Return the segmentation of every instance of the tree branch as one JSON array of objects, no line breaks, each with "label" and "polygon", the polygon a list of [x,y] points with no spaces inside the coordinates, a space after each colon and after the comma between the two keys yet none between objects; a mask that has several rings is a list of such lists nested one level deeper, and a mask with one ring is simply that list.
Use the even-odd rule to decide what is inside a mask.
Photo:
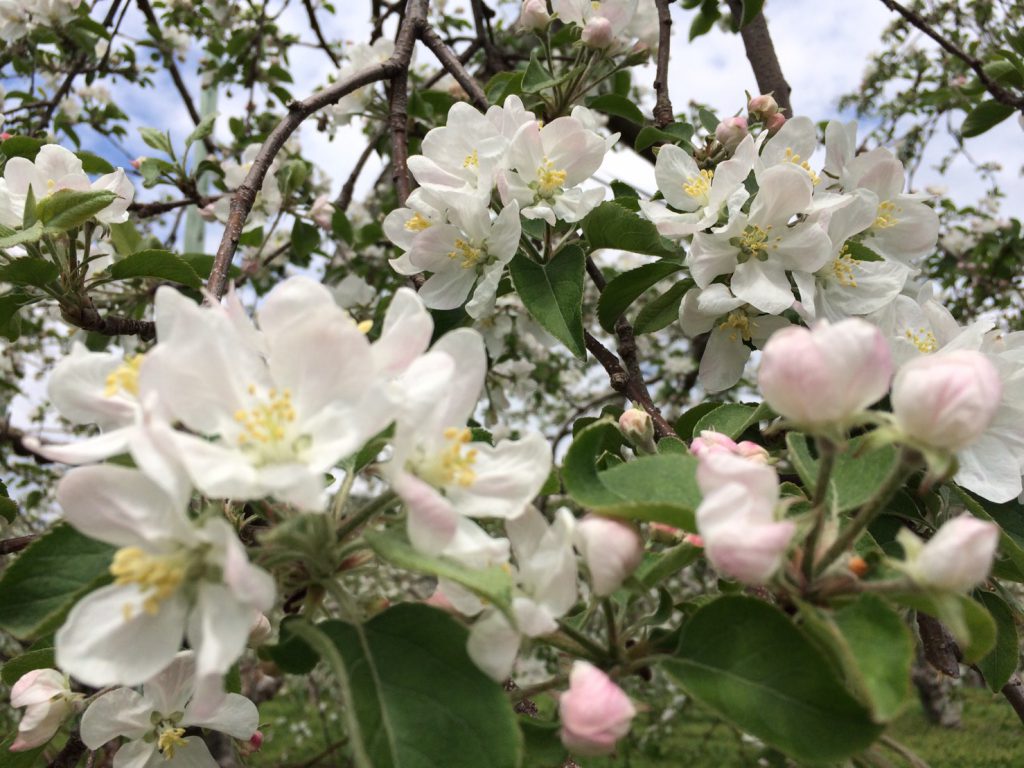
[{"label": "tree branch", "polygon": [[427,26],[422,26],[419,31],[419,37],[432,52],[446,71],[450,73],[465,91],[475,106],[484,111],[488,105],[488,100],[482,88],[464,67],[460,60],[433,29]]},{"label": "tree branch", "polygon": [[91,300],[87,299],[81,304],[66,303],[61,305],[61,313],[64,320],[77,327],[87,331],[93,331],[107,336],[132,335],[138,336],[143,341],[152,341],[156,335],[155,322],[140,320],[111,315],[104,316],[96,309]]},{"label": "tree branch", "polygon": [[232,195],[229,216],[207,285],[209,292],[216,298],[222,296],[226,288],[227,272],[237,248],[245,221],[253,206],[257,192],[261,187],[272,162],[287,140],[309,116],[363,86],[391,78],[407,71],[416,37],[415,20],[425,18],[426,0],[410,0],[411,8],[399,31],[393,55],[386,61],[356,73],[333,85],[302,100],[289,103],[289,112],[274,128],[263,143],[245,179]]},{"label": "tree branch", "polygon": [[[159,21],[151,5],[148,0],[137,0],[138,5],[152,27],[153,38],[159,43],[159,48],[164,59],[164,63],[180,95],[192,121],[197,125],[201,122],[201,117],[195,106],[191,96],[174,61],[173,51],[168,47],[160,29]],[[212,145],[207,148],[212,151]]]},{"label": "tree branch", "polygon": [[319,46],[327,55],[336,68],[340,66],[340,62],[323,35],[322,30],[318,22],[311,0],[303,0],[303,4],[306,10],[310,23],[311,28],[319,44]]},{"label": "tree branch", "polygon": [[673,121],[674,115],[673,109],[669,95],[668,78],[672,21],[670,8],[668,0],[655,0],[659,19],[659,44],[657,58],[656,78],[653,85],[657,95],[656,103],[653,111],[656,127],[663,128]]},{"label": "tree branch", "polygon": [[941,35],[928,23],[924,17],[915,11],[904,6],[895,0],[880,0],[884,5],[907,20],[913,26],[931,38],[949,53],[964,62],[974,71],[985,88],[996,101],[1024,112],[1024,96],[1016,96],[1005,89],[985,72],[983,63],[978,59],[970,55],[954,43]]},{"label": "tree branch", "polygon": [[[761,12],[740,30],[747,57],[751,64],[759,90],[763,93],[772,93],[783,112],[789,117],[793,115],[790,98],[791,89],[782,72],[763,12]],[[729,0],[729,7],[738,24],[742,19],[743,10],[741,0]]]}]

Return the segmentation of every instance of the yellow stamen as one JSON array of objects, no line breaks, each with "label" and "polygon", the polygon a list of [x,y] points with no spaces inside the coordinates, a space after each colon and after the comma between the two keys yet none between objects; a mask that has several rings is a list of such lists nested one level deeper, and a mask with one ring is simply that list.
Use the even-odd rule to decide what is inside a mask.
[{"label": "yellow stamen", "polygon": [[842,286],[857,288],[857,282],[854,273],[854,269],[860,265],[860,261],[852,257],[849,251],[848,246],[844,244],[839,255],[832,263],[832,270],[835,278]]},{"label": "yellow stamen", "polygon": [[132,396],[138,396],[138,379],[140,367],[144,357],[141,353],[126,358],[124,362],[110,373],[106,378],[104,392],[105,397],[112,397],[121,391]]},{"label": "yellow stamen", "polygon": [[766,252],[770,250],[777,250],[781,237],[772,238],[771,233],[773,226],[769,225],[762,227],[758,225],[747,225],[739,237],[738,246],[745,254],[765,261],[768,255]]},{"label": "yellow stamen", "polygon": [[472,440],[472,432],[467,428],[460,429],[454,428],[447,428],[444,433],[445,438],[450,442],[449,446],[440,453],[439,480],[446,485],[454,482],[464,487],[470,486],[476,480],[476,475],[472,468],[479,452],[475,449],[463,449]]},{"label": "yellow stamen", "polygon": [[357,328],[361,333],[366,334],[372,329],[373,325],[373,320],[365,320],[357,323]]},{"label": "yellow stamen", "polygon": [[[175,594],[185,577],[185,564],[181,555],[152,555],[137,547],[126,547],[118,550],[115,554],[109,569],[116,585],[137,584],[146,595],[142,609],[149,615],[156,615],[162,602]],[[124,620],[129,620],[132,615],[132,608],[130,604],[123,606]]]},{"label": "yellow stamen", "polygon": [[812,181],[812,185],[817,186],[820,182],[820,176],[814,171],[806,160],[802,160],[800,155],[796,154],[791,148],[787,147],[785,151],[785,157],[786,161],[794,164],[803,169],[808,175]]},{"label": "yellow stamen", "polygon": [[902,209],[897,207],[892,201],[883,201],[878,206],[876,218],[873,224],[874,228],[883,229],[896,225],[900,220],[894,215],[902,211]]},{"label": "yellow stamen", "polygon": [[472,153],[466,156],[464,160],[463,167],[465,168],[474,167],[474,168],[479,166],[479,158],[477,149],[473,149]]},{"label": "yellow stamen", "polygon": [[[248,446],[258,444],[278,443],[284,440],[288,432],[288,425],[296,420],[296,414],[292,403],[290,389],[284,389],[281,393],[272,388],[267,392],[267,402],[259,402],[250,410],[240,409],[234,413],[234,419],[243,429],[236,439],[239,446]],[[250,394],[255,394],[255,387],[250,386],[249,390]]]},{"label": "yellow stamen", "polygon": [[454,243],[454,249],[447,254],[450,259],[461,259],[461,267],[464,269],[474,268],[482,257],[484,252],[482,249],[474,247],[471,243],[461,239],[456,239]]},{"label": "yellow stamen", "polygon": [[167,728],[160,733],[157,741],[157,745],[160,752],[164,756],[165,760],[170,760],[174,757],[174,753],[177,748],[185,746],[187,743],[184,737],[185,728]]},{"label": "yellow stamen", "polygon": [[709,193],[713,179],[714,172],[711,170],[701,170],[697,175],[688,177],[686,181],[683,185],[683,189],[686,194],[691,197],[700,200],[704,200]]},{"label": "yellow stamen", "polygon": [[732,341],[745,340],[751,340],[750,321],[749,317],[745,312],[735,311],[729,314],[726,320],[719,325],[719,329],[733,329],[728,338]]},{"label": "yellow stamen", "polygon": [[418,232],[428,228],[431,226],[431,222],[418,212],[417,212],[405,223],[404,228],[409,231]]},{"label": "yellow stamen", "polygon": [[538,192],[545,197],[549,197],[564,186],[567,178],[567,171],[555,169],[553,163],[545,157],[543,165],[538,168],[537,173],[537,178]]},{"label": "yellow stamen", "polygon": [[927,354],[935,351],[938,347],[938,343],[936,338],[933,333],[925,328],[919,328],[917,333],[909,329],[905,331],[905,335],[908,340],[915,345],[920,352]]}]

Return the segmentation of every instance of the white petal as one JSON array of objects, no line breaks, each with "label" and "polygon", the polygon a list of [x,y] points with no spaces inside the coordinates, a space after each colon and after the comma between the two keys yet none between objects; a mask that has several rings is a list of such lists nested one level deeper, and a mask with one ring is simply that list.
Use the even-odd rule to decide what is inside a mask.
[{"label": "white petal", "polygon": [[256,705],[247,698],[238,694],[228,693],[223,702],[206,717],[197,717],[191,705],[186,711],[182,722],[183,726],[197,726],[214,730],[227,734],[237,739],[248,740],[256,730],[259,724],[259,715]]},{"label": "white petal", "polygon": [[150,716],[152,709],[149,703],[137,692],[129,688],[119,688],[99,696],[93,701],[83,715],[81,720],[80,733],[83,743],[92,750],[98,749],[108,742],[120,736],[136,739],[141,738],[151,727]]},{"label": "white petal", "polygon": [[500,682],[508,678],[513,668],[520,644],[520,635],[499,612],[495,611],[486,614],[475,622],[471,628],[467,645],[468,654],[473,661],[482,671],[493,679]]}]

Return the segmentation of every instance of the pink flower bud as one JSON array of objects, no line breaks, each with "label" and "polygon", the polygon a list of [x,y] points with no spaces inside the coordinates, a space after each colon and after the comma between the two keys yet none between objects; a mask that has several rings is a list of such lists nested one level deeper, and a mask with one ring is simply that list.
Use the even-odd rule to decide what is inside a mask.
[{"label": "pink flower bud", "polygon": [[147,158],[144,156],[140,156],[130,161],[130,164],[134,170],[139,170],[142,164]]},{"label": "pink flower bud", "polygon": [[952,519],[942,526],[909,563],[909,567],[914,580],[920,584],[942,590],[956,592],[966,592],[985,581],[989,573],[999,540],[999,529],[995,524],[966,515]]},{"label": "pink flower bud", "polygon": [[716,138],[728,151],[732,152],[748,134],[748,124],[746,119],[737,115],[721,121],[716,128],[715,133]]},{"label": "pink flower bud", "polygon": [[610,21],[606,18],[602,16],[594,16],[586,23],[581,36],[582,41],[587,45],[593,48],[602,49],[607,48],[612,45],[615,39],[613,27]]},{"label": "pink flower bud", "polygon": [[651,416],[644,410],[637,408],[630,408],[625,410],[619,419],[619,427],[624,437],[634,446],[643,452],[650,454],[655,453],[657,449],[654,440],[654,426]]},{"label": "pink flower bud", "polygon": [[636,711],[628,696],[602,671],[588,662],[576,660],[571,670],[569,690],[559,697],[559,713],[562,724],[561,739],[566,748],[575,754],[585,756],[596,756],[608,754],[613,751],[618,740],[627,734]]},{"label": "pink flower bud", "polygon": [[424,601],[426,604],[453,614],[457,614],[458,610],[448,597],[441,589],[436,588],[432,594]]},{"label": "pink flower bud", "polygon": [[769,132],[774,133],[778,131],[785,124],[787,119],[780,111],[768,117],[765,121],[765,127]]},{"label": "pink flower bud", "polygon": [[529,30],[543,30],[550,22],[551,18],[548,12],[545,0],[524,0],[521,11],[519,22],[521,28]]},{"label": "pink flower bud", "polygon": [[748,111],[752,114],[756,115],[762,118],[768,118],[778,113],[779,107],[776,101],[771,94],[762,94],[751,98],[748,104]]},{"label": "pink flower bud", "polygon": [[594,594],[601,597],[611,595],[642,562],[644,549],[643,542],[635,529],[625,522],[594,515],[587,515],[575,526],[574,535],[576,546],[582,555],[589,571],[591,584]]},{"label": "pink flower bud", "polygon": [[263,745],[264,737],[261,731],[257,730],[252,735],[249,740],[249,746],[253,752],[259,751]]},{"label": "pink flower bud", "polygon": [[249,647],[256,648],[268,641],[272,633],[272,627],[268,618],[263,613],[258,613],[250,628],[247,644]]},{"label": "pink flower bud", "polygon": [[12,136],[13,135],[7,132],[3,132],[1,133],[0,134],[0,141],[5,141],[11,138]]},{"label": "pink flower bud", "polygon": [[758,374],[758,383],[767,403],[780,415],[797,424],[811,429],[826,425],[843,424],[883,397],[887,392],[892,372],[889,346],[880,330],[866,321],[852,318],[833,324],[821,321],[812,329],[792,325],[773,334],[765,345]]},{"label": "pink flower bud", "polygon": [[761,446],[750,441],[743,441],[737,443],[727,436],[712,430],[702,430],[700,437],[693,439],[690,446],[691,452],[699,458],[704,455],[717,452],[728,453],[759,463],[767,463],[769,458],[767,450]]},{"label": "pink flower bud", "polygon": [[21,676],[11,689],[10,700],[12,708],[26,708],[18,727],[17,737],[10,747],[10,751],[17,752],[29,750],[46,743],[55,735],[64,721],[74,713],[77,700],[81,699],[83,695],[70,692],[66,677],[55,669],[35,669]]},{"label": "pink flower bud", "polygon": [[988,427],[1000,405],[1002,394],[1002,385],[998,372],[984,354],[968,349],[918,358],[901,367],[894,380],[891,401],[897,425],[907,437],[930,448],[959,451],[977,440]]},{"label": "pink flower bud", "polygon": [[688,533],[683,538],[683,542],[688,544],[694,547],[703,548],[705,545],[702,537],[698,534]]},{"label": "pink flower bud", "polygon": [[199,209],[199,215],[204,221],[211,222],[216,221],[216,213],[215,204],[212,202],[205,206],[200,208]]},{"label": "pink flower bud", "polygon": [[332,220],[334,212],[334,207],[329,200],[328,195],[320,195],[314,201],[310,208],[309,213],[310,217],[319,228],[329,231],[332,229]]}]

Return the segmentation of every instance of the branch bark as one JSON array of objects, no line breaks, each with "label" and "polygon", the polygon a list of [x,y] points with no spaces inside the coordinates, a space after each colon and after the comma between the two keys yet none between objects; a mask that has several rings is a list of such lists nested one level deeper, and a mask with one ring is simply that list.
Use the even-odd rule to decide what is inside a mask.
[{"label": "branch bark", "polygon": [[[791,89],[782,72],[768,28],[767,22],[762,11],[739,31],[759,89],[763,93],[772,93],[776,101],[788,118],[793,115],[790,98]],[[729,6],[734,17],[738,20],[742,19],[742,0],[729,0]]]},{"label": "branch bark", "polygon": [[657,58],[656,77],[654,83],[654,88],[656,92],[656,102],[653,113],[657,127],[662,128],[671,123],[674,117],[673,109],[669,95],[668,76],[672,23],[670,7],[668,0],[655,0],[659,19],[659,44]]},{"label": "branch bark", "polygon": [[303,0],[303,4],[306,10],[310,25],[320,47],[326,54],[336,68],[340,66],[340,62],[328,43],[325,38],[316,16],[311,0]]}]

